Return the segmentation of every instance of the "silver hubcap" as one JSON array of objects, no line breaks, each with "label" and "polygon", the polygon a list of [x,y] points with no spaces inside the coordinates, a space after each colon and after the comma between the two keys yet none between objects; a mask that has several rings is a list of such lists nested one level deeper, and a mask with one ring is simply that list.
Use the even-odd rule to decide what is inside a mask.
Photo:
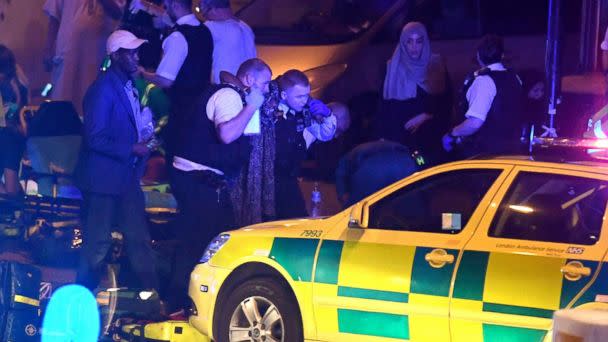
[{"label": "silver hubcap", "polygon": [[247,341],[250,342],[283,342],[284,328],[282,316],[274,304],[264,297],[255,296],[249,297],[242,301],[235,309],[232,315],[230,323],[229,338],[231,342]]}]

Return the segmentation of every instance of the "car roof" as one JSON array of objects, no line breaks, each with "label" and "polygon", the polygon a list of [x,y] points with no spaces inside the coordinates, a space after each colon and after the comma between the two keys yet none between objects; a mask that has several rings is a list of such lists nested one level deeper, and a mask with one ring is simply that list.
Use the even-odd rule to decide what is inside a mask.
[{"label": "car roof", "polygon": [[473,158],[455,163],[478,163],[480,162],[494,164],[507,164],[525,166],[550,168],[559,169],[567,169],[605,174],[608,175],[608,163],[595,160],[583,159],[578,160],[565,158],[563,156],[547,155],[538,156],[522,155],[500,155],[490,156],[477,156]]}]

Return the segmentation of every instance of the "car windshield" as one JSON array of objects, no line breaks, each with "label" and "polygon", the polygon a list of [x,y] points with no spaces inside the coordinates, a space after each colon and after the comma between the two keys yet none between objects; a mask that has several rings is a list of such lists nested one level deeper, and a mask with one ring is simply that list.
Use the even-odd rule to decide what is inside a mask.
[{"label": "car windshield", "polygon": [[232,4],[238,17],[250,25],[255,32],[258,43],[295,45],[318,44],[325,44],[343,42],[353,39],[366,31],[396,4],[401,1],[395,0],[286,0],[239,0]]}]

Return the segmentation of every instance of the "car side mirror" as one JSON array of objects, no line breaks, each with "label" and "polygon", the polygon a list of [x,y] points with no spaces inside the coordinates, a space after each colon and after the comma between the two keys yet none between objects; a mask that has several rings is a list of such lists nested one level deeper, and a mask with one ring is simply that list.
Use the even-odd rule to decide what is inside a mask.
[{"label": "car side mirror", "polygon": [[362,211],[366,203],[366,202],[361,203],[361,202],[354,204],[353,206],[350,213],[348,224],[348,228],[358,229],[362,229],[366,227],[362,224]]}]

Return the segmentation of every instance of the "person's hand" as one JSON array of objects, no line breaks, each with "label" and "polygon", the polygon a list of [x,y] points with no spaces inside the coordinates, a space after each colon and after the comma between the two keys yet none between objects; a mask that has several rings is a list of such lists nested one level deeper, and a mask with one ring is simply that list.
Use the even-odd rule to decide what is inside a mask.
[{"label": "person's hand", "polygon": [[404,128],[406,130],[410,133],[412,134],[416,132],[425,122],[432,118],[431,114],[426,113],[422,113],[418,115],[417,115],[409,120],[405,123]]},{"label": "person's hand", "polygon": [[252,87],[246,97],[246,104],[257,109],[261,107],[265,100],[264,95],[260,89],[253,87]]},{"label": "person's hand", "polygon": [[147,142],[141,142],[133,145],[132,149],[132,153],[137,156],[139,157],[143,157],[147,156],[150,152],[151,151],[147,144]]},{"label": "person's hand", "polygon": [[455,141],[453,137],[449,134],[445,134],[442,139],[442,145],[445,151],[449,152],[453,149]]},{"label": "person's hand", "polygon": [[327,117],[331,115],[331,109],[321,101],[317,99],[312,99],[309,104],[310,113],[314,116]]}]

